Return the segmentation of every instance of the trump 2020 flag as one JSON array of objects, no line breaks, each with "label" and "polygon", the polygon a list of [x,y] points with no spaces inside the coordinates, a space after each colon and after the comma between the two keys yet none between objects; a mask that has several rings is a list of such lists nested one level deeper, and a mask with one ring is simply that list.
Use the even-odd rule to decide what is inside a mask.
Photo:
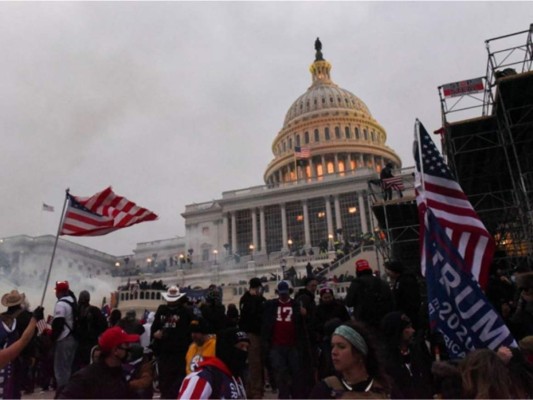
[{"label": "trump 2020 flag", "polygon": [[67,192],[67,199],[68,203],[67,208],[60,231],[60,235],[83,236],[97,236],[106,234],[119,229],[131,226],[138,223],[155,220],[158,218],[156,214],[144,208],[139,207],[134,203],[123,197],[117,195],[113,192],[111,187],[108,188],[90,197],[84,198],[71,195]]},{"label": "trump 2020 flag", "polygon": [[428,293],[428,305],[431,330],[438,329],[443,335],[448,352],[451,358],[462,358],[470,351],[481,348],[488,348],[494,350],[501,346],[516,347],[516,343],[508,328],[487,300],[473,276],[464,266],[464,260],[456,249],[430,208],[425,212],[425,232],[423,240],[426,264],[426,278]]},{"label": "trump 2020 flag", "polygon": [[[415,127],[415,145],[413,150],[416,166],[416,181],[415,186],[416,198],[419,211],[421,233],[419,238],[423,238],[424,216],[426,209],[431,209],[453,244],[464,260],[464,266],[475,278],[482,288],[486,288],[495,247],[494,239],[487,230],[443,159],[437,148],[422,124],[417,120]],[[424,261],[422,253],[422,273],[424,273]]]}]

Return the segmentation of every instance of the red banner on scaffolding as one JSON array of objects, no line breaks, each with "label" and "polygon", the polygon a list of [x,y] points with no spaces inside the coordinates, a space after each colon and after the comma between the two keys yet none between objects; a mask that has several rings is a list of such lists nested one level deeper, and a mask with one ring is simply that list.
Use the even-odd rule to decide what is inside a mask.
[{"label": "red banner on scaffolding", "polygon": [[483,78],[477,78],[446,84],[442,86],[444,97],[451,97],[480,92],[484,90]]}]

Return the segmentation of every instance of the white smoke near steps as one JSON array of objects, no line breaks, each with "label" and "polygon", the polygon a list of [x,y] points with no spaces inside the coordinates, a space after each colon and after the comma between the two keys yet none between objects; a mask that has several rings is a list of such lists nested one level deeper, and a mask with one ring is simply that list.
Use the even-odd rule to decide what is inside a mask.
[{"label": "white smoke near steps", "polygon": [[[105,297],[109,303],[110,294],[117,290],[121,280],[106,273],[90,273],[74,268],[68,268],[60,266],[52,268],[43,304],[45,308],[45,317],[48,315],[53,315],[53,311],[56,300],[54,288],[56,280],[68,280],[70,288],[77,297],[82,290],[87,290],[91,296],[91,304],[101,308],[103,298]],[[24,293],[29,304],[29,309],[32,310],[41,303],[47,275],[48,267],[44,267],[40,266],[34,268],[26,266],[23,271],[17,270],[11,271],[8,275],[4,271],[0,271],[0,297],[14,289],[18,290],[20,293]],[[0,305],[0,312],[4,312],[7,308]]]}]

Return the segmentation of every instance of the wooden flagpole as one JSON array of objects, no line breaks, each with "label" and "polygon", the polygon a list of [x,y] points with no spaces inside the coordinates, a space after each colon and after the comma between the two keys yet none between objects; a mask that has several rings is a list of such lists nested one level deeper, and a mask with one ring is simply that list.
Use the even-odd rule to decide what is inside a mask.
[{"label": "wooden flagpole", "polygon": [[67,187],[66,192],[65,199],[58,228],[54,245],[53,249],[50,263],[46,279],[40,304],[40,306],[43,306],[44,301],[49,281],[50,277],[56,250],[58,242],[59,237],[63,223],[65,212],[69,194],[69,190]]}]

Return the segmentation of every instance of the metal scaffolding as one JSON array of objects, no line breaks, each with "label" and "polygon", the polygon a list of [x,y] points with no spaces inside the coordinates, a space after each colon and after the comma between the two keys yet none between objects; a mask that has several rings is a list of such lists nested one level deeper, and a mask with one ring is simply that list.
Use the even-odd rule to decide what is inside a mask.
[{"label": "metal scaffolding", "polygon": [[461,186],[487,228],[496,240],[499,252],[496,257],[506,259],[509,266],[523,265],[529,262],[533,247],[533,156],[533,66],[532,24],[529,30],[485,40],[488,57],[485,77],[439,86],[443,126],[442,133],[443,151]]}]

